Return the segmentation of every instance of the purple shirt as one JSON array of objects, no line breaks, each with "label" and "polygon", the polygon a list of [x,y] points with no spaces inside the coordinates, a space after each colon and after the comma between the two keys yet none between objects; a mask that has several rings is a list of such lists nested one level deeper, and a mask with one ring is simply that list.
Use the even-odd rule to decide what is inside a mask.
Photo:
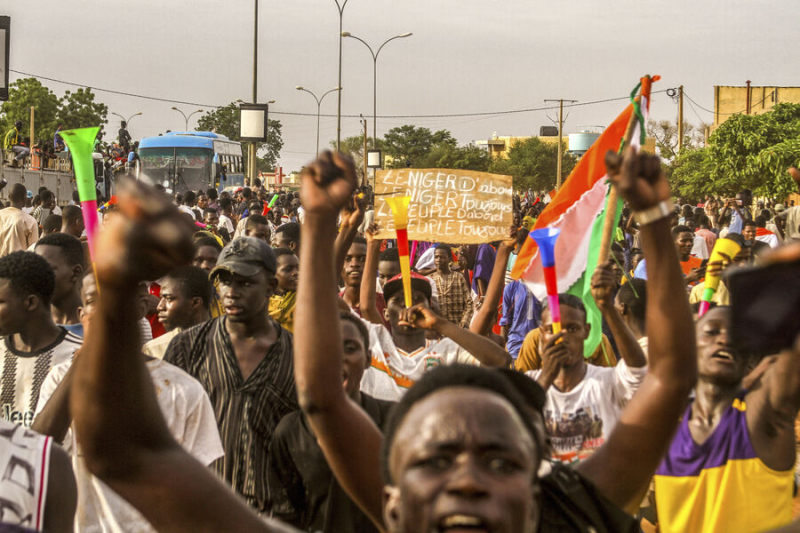
[{"label": "purple shirt", "polygon": [[494,267],[496,256],[496,252],[495,248],[488,244],[482,244],[478,249],[475,261],[472,283],[472,288],[475,293],[479,293],[477,282],[478,279],[483,279],[486,283],[488,285]]}]

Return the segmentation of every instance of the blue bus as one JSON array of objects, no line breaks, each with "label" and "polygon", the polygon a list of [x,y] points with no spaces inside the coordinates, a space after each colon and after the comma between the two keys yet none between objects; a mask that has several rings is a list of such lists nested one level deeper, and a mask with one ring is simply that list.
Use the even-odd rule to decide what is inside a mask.
[{"label": "blue bus", "polygon": [[143,138],[140,142],[138,150],[139,161],[136,172],[137,178],[147,177],[154,183],[160,183],[171,192],[179,192],[205,190],[212,187],[220,190],[245,186],[243,153],[241,143],[229,140],[226,136],[210,132],[196,131],[194,132],[171,132],[160,136]]}]

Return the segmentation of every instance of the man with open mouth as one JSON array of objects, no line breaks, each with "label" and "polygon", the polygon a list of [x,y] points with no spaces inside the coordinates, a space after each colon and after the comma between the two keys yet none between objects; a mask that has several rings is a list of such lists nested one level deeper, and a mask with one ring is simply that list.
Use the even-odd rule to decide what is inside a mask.
[{"label": "man with open mouth", "polygon": [[735,531],[744,533],[767,530],[788,524],[791,520],[795,457],[794,424],[800,405],[800,358],[790,350],[765,359],[748,378],[749,387],[743,385],[749,359],[731,342],[731,307],[720,306],[712,309],[696,322],[698,378],[694,399],[687,409],[667,455],[656,473],[656,497],[660,531],[665,533],[684,531]]}]

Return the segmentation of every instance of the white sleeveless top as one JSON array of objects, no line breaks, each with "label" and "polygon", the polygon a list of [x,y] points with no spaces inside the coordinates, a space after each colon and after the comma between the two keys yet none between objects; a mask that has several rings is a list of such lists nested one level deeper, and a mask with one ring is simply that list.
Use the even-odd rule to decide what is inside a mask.
[{"label": "white sleeveless top", "polygon": [[39,531],[43,529],[45,503],[47,492],[50,454],[52,442],[51,438],[40,435],[26,428],[0,419],[0,522],[13,524]]}]

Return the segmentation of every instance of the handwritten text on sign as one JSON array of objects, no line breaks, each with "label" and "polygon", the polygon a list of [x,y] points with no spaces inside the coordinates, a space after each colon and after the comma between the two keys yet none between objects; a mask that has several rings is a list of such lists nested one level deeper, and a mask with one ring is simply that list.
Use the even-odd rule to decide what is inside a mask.
[{"label": "handwritten text on sign", "polygon": [[380,226],[379,238],[394,238],[394,226],[391,210],[384,200],[387,196],[410,196],[408,231],[408,239],[459,244],[484,243],[502,239],[507,233],[512,221],[512,177],[488,173],[449,169],[397,169],[378,171],[376,175],[375,196],[376,221]]}]

